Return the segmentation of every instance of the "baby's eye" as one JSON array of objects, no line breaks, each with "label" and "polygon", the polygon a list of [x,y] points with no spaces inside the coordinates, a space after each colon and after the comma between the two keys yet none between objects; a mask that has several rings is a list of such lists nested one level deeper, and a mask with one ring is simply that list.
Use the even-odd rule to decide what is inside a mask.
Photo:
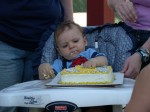
[{"label": "baby's eye", "polygon": [[80,40],[75,40],[72,42],[76,43]]},{"label": "baby's eye", "polygon": [[65,48],[68,46],[66,45],[61,46],[64,48]]}]

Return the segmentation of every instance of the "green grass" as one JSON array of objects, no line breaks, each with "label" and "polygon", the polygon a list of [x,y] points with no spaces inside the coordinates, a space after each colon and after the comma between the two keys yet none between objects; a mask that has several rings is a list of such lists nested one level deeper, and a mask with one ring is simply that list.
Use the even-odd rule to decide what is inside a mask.
[{"label": "green grass", "polygon": [[86,12],[86,0],[73,0],[73,6],[74,12]]},{"label": "green grass", "polygon": [[119,21],[121,20],[117,17],[115,17],[115,23],[121,22]]}]

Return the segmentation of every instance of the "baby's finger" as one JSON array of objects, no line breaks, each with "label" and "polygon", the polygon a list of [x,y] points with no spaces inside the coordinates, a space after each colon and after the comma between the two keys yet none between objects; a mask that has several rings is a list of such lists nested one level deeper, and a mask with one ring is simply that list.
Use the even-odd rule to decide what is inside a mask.
[{"label": "baby's finger", "polygon": [[40,80],[44,80],[45,79],[43,73],[40,72],[39,74],[39,78]]},{"label": "baby's finger", "polygon": [[51,78],[54,78],[55,76],[55,74],[51,74]]},{"label": "baby's finger", "polygon": [[50,70],[49,73],[52,79],[53,77],[54,79],[55,75],[53,70]]},{"label": "baby's finger", "polygon": [[50,75],[46,74],[43,74],[45,80],[46,78],[46,80],[49,79],[50,79]]}]

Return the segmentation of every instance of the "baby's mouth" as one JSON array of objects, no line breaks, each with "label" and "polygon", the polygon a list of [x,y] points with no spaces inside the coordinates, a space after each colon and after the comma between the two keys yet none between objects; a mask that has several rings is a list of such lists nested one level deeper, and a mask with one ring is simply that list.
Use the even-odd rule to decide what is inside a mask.
[{"label": "baby's mouth", "polygon": [[72,56],[78,52],[76,51],[74,51],[69,54]]}]

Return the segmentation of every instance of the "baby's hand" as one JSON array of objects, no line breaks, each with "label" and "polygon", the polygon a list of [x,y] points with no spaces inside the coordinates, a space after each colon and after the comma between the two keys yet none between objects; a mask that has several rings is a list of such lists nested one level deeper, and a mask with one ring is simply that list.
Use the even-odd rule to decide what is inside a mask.
[{"label": "baby's hand", "polygon": [[82,66],[87,68],[96,67],[96,63],[94,59],[87,61],[81,65],[84,65]]},{"label": "baby's hand", "polygon": [[56,77],[55,76],[54,72],[50,64],[46,63],[43,63],[42,65],[41,63],[38,69],[39,75],[39,79],[43,80],[48,79]]}]

